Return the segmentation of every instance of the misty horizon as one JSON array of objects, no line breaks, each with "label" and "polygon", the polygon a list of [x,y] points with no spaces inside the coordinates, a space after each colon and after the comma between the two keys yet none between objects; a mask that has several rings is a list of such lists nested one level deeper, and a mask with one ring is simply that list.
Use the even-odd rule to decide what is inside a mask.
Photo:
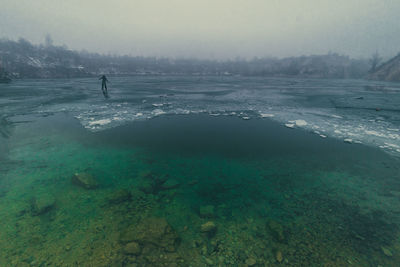
[{"label": "misty horizon", "polygon": [[327,1],[263,1],[238,1],[234,3],[224,0],[217,3],[210,1],[189,1],[175,0],[166,2],[157,0],[132,2],[123,0],[115,2],[98,1],[94,2],[88,1],[82,2],[74,0],[66,2],[45,0],[33,1],[22,0],[17,2],[5,0],[0,11],[0,37],[15,40],[21,37],[35,44],[43,43],[47,34],[51,35],[55,45],[64,45],[73,50],[105,54],[153,57],[184,58],[223,60],[239,58],[247,59],[271,57],[280,58],[333,53],[349,56],[353,58],[369,58],[376,50],[386,59],[399,53],[400,27],[397,22],[397,15],[400,10],[400,2],[368,0],[338,1],[334,3]]},{"label": "misty horizon", "polygon": [[[238,55],[230,57],[222,58],[211,58],[191,56],[181,56],[159,55],[153,55],[127,54],[116,51],[103,52],[93,51],[86,48],[75,49],[71,47],[65,43],[58,43],[54,41],[51,35],[47,34],[43,38],[43,40],[36,43],[31,40],[22,36],[14,39],[7,37],[0,37],[0,41],[9,41],[13,42],[26,41],[32,45],[38,47],[47,47],[49,44],[46,43],[46,39],[50,37],[51,46],[65,49],[69,51],[72,51],[80,53],[97,54],[100,56],[123,57],[134,57],[155,58],[162,59],[181,60],[218,61],[222,62],[231,61],[249,61],[257,59],[275,59],[280,60],[288,58],[292,58],[309,57],[316,56],[335,55],[347,57],[357,60],[366,60],[371,57],[371,55],[355,57],[347,54],[339,53],[336,51],[327,51],[324,53],[318,53],[305,54],[282,56],[277,56],[273,55],[267,56],[261,56],[245,57]],[[395,55],[384,57],[389,59],[396,55],[400,53],[400,49],[399,52],[394,54]],[[379,53],[379,50],[374,51]]]}]

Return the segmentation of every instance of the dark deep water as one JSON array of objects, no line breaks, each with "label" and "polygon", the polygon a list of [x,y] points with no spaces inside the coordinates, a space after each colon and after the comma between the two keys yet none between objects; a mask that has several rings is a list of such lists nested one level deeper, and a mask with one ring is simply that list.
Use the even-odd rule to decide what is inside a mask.
[{"label": "dark deep water", "polygon": [[[400,262],[400,168],[397,147],[400,143],[397,135],[400,122],[395,104],[399,90],[396,84],[355,81],[196,77],[136,77],[132,78],[113,78],[109,100],[104,100],[96,83],[85,79],[67,80],[21,81],[0,87],[0,215],[3,221],[0,236],[0,266],[323,266],[398,266]],[[284,124],[294,124],[294,130]],[[352,139],[351,145],[342,139]]]}]

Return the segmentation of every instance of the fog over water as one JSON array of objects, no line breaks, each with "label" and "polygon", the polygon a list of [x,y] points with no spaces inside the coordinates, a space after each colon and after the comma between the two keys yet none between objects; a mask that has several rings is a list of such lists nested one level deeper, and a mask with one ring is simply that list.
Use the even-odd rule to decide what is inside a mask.
[{"label": "fog over water", "polygon": [[390,0],[355,0],[347,1],[307,0],[303,1],[291,0],[282,1],[274,0],[221,0],[217,1],[205,0],[147,0],[85,1],[71,0],[67,1],[55,0],[2,0],[0,12],[0,37],[16,39],[22,36],[35,43],[42,43],[46,34],[50,34],[56,44],[65,44],[72,49],[84,49],[95,52],[151,56],[186,57],[221,59],[240,57],[246,58],[271,56],[282,57],[326,53],[330,51],[357,57],[368,57],[377,50],[383,57],[390,57],[399,53],[400,33],[400,25],[397,20],[400,9],[400,1]]}]

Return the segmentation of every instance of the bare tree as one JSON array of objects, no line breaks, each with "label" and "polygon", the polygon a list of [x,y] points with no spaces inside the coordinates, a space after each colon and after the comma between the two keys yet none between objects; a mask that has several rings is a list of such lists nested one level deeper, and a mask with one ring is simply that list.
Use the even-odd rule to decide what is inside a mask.
[{"label": "bare tree", "polygon": [[377,66],[378,66],[382,59],[379,54],[377,50],[371,57],[369,60],[369,61],[371,65],[370,72],[371,72],[375,71]]},{"label": "bare tree", "polygon": [[53,40],[50,34],[46,34],[45,39],[45,45],[46,47],[50,47],[53,46]]}]

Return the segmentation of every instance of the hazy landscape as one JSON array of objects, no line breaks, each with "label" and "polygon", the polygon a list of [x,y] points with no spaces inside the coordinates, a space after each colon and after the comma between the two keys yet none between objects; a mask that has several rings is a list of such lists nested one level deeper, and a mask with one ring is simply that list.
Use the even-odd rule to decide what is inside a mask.
[{"label": "hazy landscape", "polygon": [[0,5],[0,169],[0,266],[90,266],[135,267],[180,266],[189,267],[338,266],[383,267],[400,265],[400,60],[398,17],[400,2],[371,0],[356,1],[220,1],[202,0],[98,1],[4,0]]}]

